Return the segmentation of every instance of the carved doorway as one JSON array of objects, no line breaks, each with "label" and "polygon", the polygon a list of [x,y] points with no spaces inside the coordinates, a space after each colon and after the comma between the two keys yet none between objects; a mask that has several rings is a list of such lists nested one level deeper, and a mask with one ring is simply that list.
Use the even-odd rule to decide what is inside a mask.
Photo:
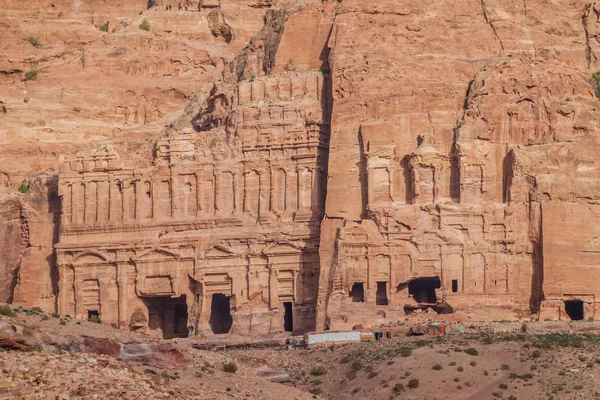
[{"label": "carved doorway", "polygon": [[413,296],[415,300],[419,303],[424,303],[435,304],[437,300],[436,293],[436,289],[441,288],[441,283],[439,277],[435,277],[431,278],[418,278],[413,280],[409,282],[409,294]]},{"label": "carved doorway", "polygon": [[571,320],[584,320],[584,305],[583,301],[579,300],[564,300],[565,307],[565,311]]},{"label": "carved doorway", "polygon": [[355,282],[352,287],[351,293],[350,296],[352,298],[352,302],[364,302],[364,283],[362,282]]},{"label": "carved doorway", "polygon": [[292,302],[285,302],[283,303],[284,307],[284,330],[287,332],[292,332],[293,330],[293,306]]},{"label": "carved doorway", "polygon": [[231,314],[230,296],[226,296],[220,293],[216,293],[212,295],[211,313],[209,323],[214,334],[228,334],[231,328],[233,320]]},{"label": "carved doorway", "polygon": [[377,282],[376,299],[376,305],[388,305],[387,290],[387,282]]},{"label": "carved doorway", "polygon": [[177,298],[161,297],[147,298],[143,300],[148,310],[148,328],[152,331],[160,330],[164,339],[180,337],[188,337],[189,332],[187,328],[188,318],[188,312],[186,300],[186,296],[183,295]]}]

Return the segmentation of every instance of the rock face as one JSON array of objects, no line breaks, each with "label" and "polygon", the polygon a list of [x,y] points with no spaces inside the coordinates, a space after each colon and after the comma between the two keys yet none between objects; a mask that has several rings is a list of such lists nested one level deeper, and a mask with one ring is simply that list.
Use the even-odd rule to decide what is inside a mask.
[{"label": "rock face", "polygon": [[[55,258],[20,269],[22,274],[56,266],[58,273],[53,282],[59,312],[173,337],[220,334],[263,335],[328,328],[343,329],[397,321],[415,310],[431,308],[441,314],[458,311],[477,319],[529,318],[532,313],[543,319],[600,319],[594,283],[600,247],[597,219],[600,104],[590,83],[596,67],[595,20],[600,6],[576,2],[567,6],[536,1],[521,4],[489,1],[441,2],[437,1],[377,2],[346,0],[342,2],[294,1],[249,7],[253,13],[262,10],[264,27],[231,59],[224,63],[221,78],[202,87],[182,114],[149,144],[139,145],[136,153],[118,137],[91,149],[63,155],[56,184],[61,207],[53,221]],[[221,3],[199,7],[211,9],[205,29],[220,46],[235,45],[244,35],[238,18]],[[19,284],[20,301],[38,302]]]}]

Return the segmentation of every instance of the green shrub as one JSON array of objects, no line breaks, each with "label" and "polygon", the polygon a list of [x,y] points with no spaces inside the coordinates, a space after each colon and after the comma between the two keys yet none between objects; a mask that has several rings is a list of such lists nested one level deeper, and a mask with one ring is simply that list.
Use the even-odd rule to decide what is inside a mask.
[{"label": "green shrub", "polygon": [[419,386],[419,380],[415,378],[412,379],[408,381],[408,387],[412,389],[420,387]]},{"label": "green shrub", "polygon": [[323,375],[327,373],[327,371],[323,366],[319,366],[317,367],[313,367],[310,372],[311,375],[315,376],[319,376]]},{"label": "green shrub", "polygon": [[50,319],[49,318],[47,315],[43,315],[41,319],[43,320],[41,321],[45,321]]},{"label": "green shrub", "polygon": [[509,365],[505,364],[502,364],[501,366],[501,370],[506,371],[510,370],[510,369]]},{"label": "green shrub", "polygon": [[230,373],[236,373],[238,369],[237,365],[236,363],[232,361],[233,362],[228,362],[223,364],[222,370],[225,372]]},{"label": "green shrub", "polygon": [[40,48],[41,46],[41,44],[39,38],[35,36],[31,36],[28,38],[28,42],[33,46],[36,48]]},{"label": "green shrub", "polygon": [[367,377],[369,379],[371,379],[377,376],[378,374],[378,372],[374,371],[373,371],[369,373]]},{"label": "green shrub", "polygon": [[399,350],[399,354],[403,357],[409,357],[412,353],[412,351],[410,347],[401,347]]},{"label": "green shrub", "polygon": [[354,361],[351,365],[352,370],[359,372],[363,367],[363,365],[360,361],[356,360],[358,361]]},{"label": "green shrub", "polygon": [[60,315],[57,313],[53,313],[50,315],[54,318],[58,318],[56,319],[60,318]]},{"label": "green shrub", "polygon": [[66,325],[67,324],[65,320],[60,320],[60,325]]},{"label": "green shrub", "polygon": [[22,184],[18,187],[18,191],[21,193],[27,193],[29,189],[29,183],[27,180],[23,180]]},{"label": "green shrub", "polygon": [[313,388],[309,390],[309,394],[310,393],[314,395],[318,395],[322,393],[322,389],[318,387],[314,388]]},{"label": "green shrub", "polygon": [[101,25],[97,28],[101,31],[104,32],[108,32],[108,23],[106,23]]},{"label": "green shrub", "polygon": [[592,76],[590,82],[591,85],[597,98],[600,99],[600,71],[596,71]]},{"label": "green shrub", "polygon": [[0,314],[5,316],[12,317],[16,316],[16,314],[11,308],[9,305],[0,305]]},{"label": "green shrub", "polygon": [[477,362],[473,361],[472,362],[471,360],[470,365],[474,367],[475,366],[477,365]]},{"label": "green shrub", "polygon": [[37,79],[37,76],[38,70],[34,68],[35,69],[30,70],[25,73],[25,80],[28,81],[32,81]]},{"label": "green shrub", "polygon": [[436,364],[432,366],[432,369],[438,371],[442,369],[443,368],[440,364]]},{"label": "green shrub", "polygon": [[508,389],[508,386],[505,384],[500,384],[499,387],[500,389],[504,390]]},{"label": "green shrub", "polygon": [[478,355],[478,351],[474,348],[469,348],[464,350],[465,353],[473,356],[477,356]]},{"label": "green shrub", "polygon": [[156,375],[158,373],[155,370],[151,369],[145,369],[144,372],[148,374]]},{"label": "green shrub", "polygon": [[144,18],[138,28],[146,31],[150,31],[150,26],[149,22],[145,19]]},{"label": "green shrub", "polygon": [[465,369],[461,366],[457,368],[458,373],[459,372],[463,372],[464,370]]},{"label": "green shrub", "polygon": [[[396,383],[393,389],[394,394],[395,393],[399,393],[403,391],[404,389],[404,385],[400,383]],[[418,382],[417,385],[418,387]]]}]

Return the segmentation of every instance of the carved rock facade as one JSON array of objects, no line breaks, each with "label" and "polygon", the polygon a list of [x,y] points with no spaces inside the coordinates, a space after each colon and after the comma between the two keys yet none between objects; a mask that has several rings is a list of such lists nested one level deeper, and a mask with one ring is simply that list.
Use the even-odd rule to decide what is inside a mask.
[{"label": "carved rock facade", "polygon": [[[393,323],[416,310],[428,308],[475,320],[530,318],[532,314],[542,319],[599,319],[597,275],[600,231],[590,222],[599,219],[599,104],[588,81],[593,60],[591,11],[531,1],[525,9],[501,3],[469,1],[461,5],[409,1],[401,8],[396,2],[351,0],[341,3],[308,1],[266,11],[265,26],[223,71],[223,82],[215,83],[202,106],[194,99],[183,118],[170,126],[146,153],[153,156],[118,154],[110,145],[63,158],[57,182],[62,208],[56,251],[58,312],[161,334],[166,337],[221,334],[260,335]],[[16,293],[26,293],[22,279]],[[402,58],[389,50],[402,48]]]},{"label": "carved rock facade", "polygon": [[[56,246],[59,271],[59,312],[80,318],[97,317],[103,322],[162,330],[165,337],[210,333],[264,334],[283,331],[314,329],[319,263],[319,226],[323,213],[329,126],[323,122],[323,74],[306,73],[259,80],[239,85],[232,94],[213,90],[206,109],[195,122],[209,130],[180,134],[157,141],[154,165],[144,169],[128,168],[109,145],[95,152],[65,159],[60,168],[59,189],[63,205],[60,243]],[[302,99],[292,105],[288,99]]]}]

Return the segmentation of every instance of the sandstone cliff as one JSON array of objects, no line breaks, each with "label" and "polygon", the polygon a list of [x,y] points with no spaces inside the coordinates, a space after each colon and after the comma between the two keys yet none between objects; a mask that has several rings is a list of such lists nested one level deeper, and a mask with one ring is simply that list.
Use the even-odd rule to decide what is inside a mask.
[{"label": "sandstone cliff", "polygon": [[[173,13],[149,10],[134,16],[131,9],[98,4],[110,29],[103,33],[88,21],[100,12],[92,6],[67,26],[86,24],[87,39],[59,57],[56,47],[29,50],[48,52],[47,57],[3,61],[5,98],[1,98],[6,142],[0,162],[6,192],[14,192],[23,179],[42,171],[47,173],[33,193],[5,203],[20,210],[34,198],[46,197],[52,206],[28,218],[5,217],[3,235],[15,242],[16,226],[40,227],[40,243],[15,245],[4,268],[12,275],[26,253],[30,261],[19,266],[14,298],[32,305],[54,298],[59,311],[85,318],[99,311],[104,321],[135,328],[159,329],[166,335],[233,333],[257,335],[325,328],[346,329],[358,324],[390,323],[417,309],[432,308],[441,313],[462,312],[478,319],[525,318],[598,318],[595,282],[598,244],[596,224],[599,116],[595,82],[599,6],[582,2],[430,1],[380,1],[346,0],[339,2],[301,1],[237,4],[222,1],[219,10]],[[37,81],[22,83],[20,73],[40,64]],[[35,147],[38,156],[15,164],[14,156]],[[12,31],[13,41],[26,39],[26,25]],[[85,80],[103,91],[79,92]],[[67,24],[59,6],[53,23]],[[150,22],[150,33],[137,28],[143,18]],[[12,16],[30,12],[14,5]],[[56,178],[57,153],[63,153]],[[48,281],[33,279],[41,271]]]}]

